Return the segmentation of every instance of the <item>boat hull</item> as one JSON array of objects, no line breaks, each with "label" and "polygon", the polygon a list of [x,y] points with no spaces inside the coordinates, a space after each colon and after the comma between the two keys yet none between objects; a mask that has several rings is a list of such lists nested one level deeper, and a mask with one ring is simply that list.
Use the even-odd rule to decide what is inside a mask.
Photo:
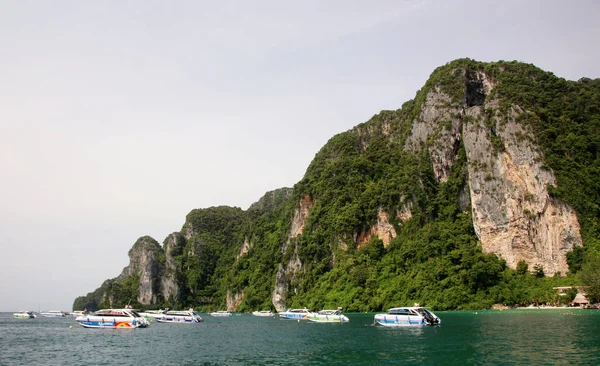
[{"label": "boat hull", "polygon": [[210,313],[208,314],[214,317],[231,317],[232,315],[231,313],[227,313],[213,312],[215,313]]},{"label": "boat hull", "polygon": [[379,314],[375,316],[375,321],[380,325],[386,327],[397,327],[420,326],[424,326],[428,325],[428,324],[423,317],[414,316],[392,315],[387,315]]},{"label": "boat hull", "polygon": [[285,319],[291,319],[306,320],[310,314],[311,313],[279,313],[279,317]]},{"label": "boat hull", "polygon": [[252,314],[252,315],[260,317],[272,317],[275,315],[271,312],[266,312],[258,311],[254,311]]},{"label": "boat hull", "polygon": [[349,322],[349,318],[344,315],[327,315],[317,314],[308,315],[306,319],[312,322],[321,323],[340,323]]},{"label": "boat hull", "polygon": [[49,313],[43,312],[39,314],[43,317],[52,318],[63,318],[67,316],[63,313]]},{"label": "boat hull", "polygon": [[124,319],[116,317],[84,316],[75,319],[79,324],[85,328],[93,328],[116,329],[128,329],[143,328],[148,326],[148,322],[143,318],[132,318],[134,319],[126,318]]},{"label": "boat hull", "polygon": [[157,322],[164,323],[199,323],[203,321],[201,318],[199,319],[189,316],[162,316],[164,317],[155,318]]}]

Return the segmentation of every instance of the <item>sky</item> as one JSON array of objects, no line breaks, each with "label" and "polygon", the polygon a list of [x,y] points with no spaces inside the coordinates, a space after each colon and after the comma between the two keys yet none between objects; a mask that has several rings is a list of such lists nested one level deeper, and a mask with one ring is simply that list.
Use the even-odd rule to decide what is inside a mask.
[{"label": "sky", "polygon": [[70,310],[74,299],[96,289],[106,279],[116,277],[128,263],[127,253],[139,236],[150,235],[160,243],[184,224],[186,214],[193,209],[224,205],[246,208],[268,191],[298,183],[316,153],[331,137],[367,120],[380,111],[397,109],[420,89],[435,68],[458,58],[467,57],[481,61],[516,60],[530,63],[570,80],[600,77],[600,21],[600,2],[592,0],[568,1],[384,0],[376,1],[336,0],[285,1],[281,0],[232,1],[80,0],[66,1],[0,0],[0,229],[0,311],[33,310]]}]

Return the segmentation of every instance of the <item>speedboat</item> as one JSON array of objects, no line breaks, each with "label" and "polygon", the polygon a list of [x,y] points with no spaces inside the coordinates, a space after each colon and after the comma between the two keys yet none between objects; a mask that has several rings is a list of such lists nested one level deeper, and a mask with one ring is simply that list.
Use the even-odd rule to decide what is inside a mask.
[{"label": "speedboat", "polygon": [[156,320],[157,322],[166,323],[196,323],[203,322],[203,319],[196,313],[192,310],[187,310],[180,311],[172,310],[163,313],[161,317],[157,317]]},{"label": "speedboat", "polygon": [[60,311],[53,310],[49,311],[44,311],[40,312],[40,315],[43,317],[53,317],[51,318],[60,317],[64,317],[66,316],[64,312]]},{"label": "speedboat", "polygon": [[440,318],[424,307],[398,307],[389,309],[386,314],[376,314],[374,318],[375,322],[383,326],[388,327],[411,326],[420,326],[441,324]]},{"label": "speedboat", "polygon": [[165,314],[165,310],[147,310],[143,312],[139,312],[140,315],[151,321],[161,317]]},{"label": "speedboat", "polygon": [[149,326],[149,322],[133,309],[105,309],[96,311],[94,314],[87,314],[78,316],[75,320],[77,322],[82,326],[86,328],[141,328]]},{"label": "speedboat", "polygon": [[25,319],[36,318],[36,315],[32,312],[34,311],[19,311],[21,312],[13,313],[13,317],[16,318],[21,318]]},{"label": "speedboat", "polygon": [[262,311],[256,311],[252,312],[252,315],[262,317],[271,317],[275,315],[270,311],[268,310],[264,310]]},{"label": "speedboat", "polygon": [[278,313],[279,317],[287,319],[307,319],[312,313],[311,311],[306,308],[302,308],[304,309],[289,309],[283,312]]},{"label": "speedboat", "polygon": [[214,317],[229,317],[233,314],[227,311],[218,311],[216,312],[212,312],[208,314]]},{"label": "speedboat", "polygon": [[349,318],[342,314],[341,308],[336,310],[322,310],[317,313],[311,313],[306,319],[313,322],[326,323],[334,323],[349,322]]}]

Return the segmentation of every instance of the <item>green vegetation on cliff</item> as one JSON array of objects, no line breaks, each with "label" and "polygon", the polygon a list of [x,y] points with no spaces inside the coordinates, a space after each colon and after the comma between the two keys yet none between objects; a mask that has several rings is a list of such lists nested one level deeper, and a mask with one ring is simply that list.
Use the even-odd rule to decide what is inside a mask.
[{"label": "green vegetation on cliff", "polygon": [[[303,178],[292,188],[270,192],[247,211],[228,207],[215,207],[190,211],[181,232],[183,244],[173,255],[179,295],[166,299],[158,296],[156,303],[138,305],[181,307],[194,306],[212,310],[231,304],[240,312],[274,307],[272,298],[276,284],[284,286],[285,306],[306,306],[314,309],[341,306],[348,311],[380,310],[393,306],[419,304],[439,309],[484,308],[496,303],[521,304],[559,301],[551,286],[578,284],[594,276],[600,254],[600,80],[582,79],[576,82],[564,80],[530,65],[517,62],[483,63],[461,58],[437,69],[414,98],[395,111],[383,111],[354,129],[334,136],[316,155]],[[472,81],[477,73],[484,73],[496,84],[489,98],[496,98],[504,115],[513,105],[523,109],[517,122],[529,125],[534,135],[525,137],[540,147],[543,164],[555,173],[557,184],[548,188],[552,196],[571,205],[578,214],[584,248],[577,248],[567,256],[570,269],[568,277],[543,278],[543,268],[520,263],[514,271],[495,255],[483,253],[474,229],[467,189],[468,162],[462,141],[455,146],[456,157],[446,181],[440,183],[435,176],[427,142],[416,151],[409,151],[405,146],[415,119],[421,112],[429,91],[437,88],[448,95],[452,104],[469,106],[482,104],[485,97]],[[109,299],[122,303],[135,292],[140,280],[134,276],[108,281],[99,289],[75,301],[74,308],[97,306]],[[386,245],[375,235],[368,234],[384,212],[397,235]],[[291,236],[292,221],[298,214],[300,201],[310,206],[300,235]],[[496,154],[503,151],[503,144],[490,126],[489,135]],[[439,128],[448,128],[449,121],[439,120]]]}]

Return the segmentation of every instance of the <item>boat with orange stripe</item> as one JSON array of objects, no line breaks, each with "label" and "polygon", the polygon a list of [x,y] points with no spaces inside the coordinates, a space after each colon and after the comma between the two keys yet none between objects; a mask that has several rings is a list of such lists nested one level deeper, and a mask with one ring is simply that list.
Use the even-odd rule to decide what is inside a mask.
[{"label": "boat with orange stripe", "polygon": [[80,325],[86,328],[98,328],[121,329],[143,328],[149,326],[149,322],[142,316],[133,309],[104,309],[96,311],[94,314],[83,314],[75,319]]}]

